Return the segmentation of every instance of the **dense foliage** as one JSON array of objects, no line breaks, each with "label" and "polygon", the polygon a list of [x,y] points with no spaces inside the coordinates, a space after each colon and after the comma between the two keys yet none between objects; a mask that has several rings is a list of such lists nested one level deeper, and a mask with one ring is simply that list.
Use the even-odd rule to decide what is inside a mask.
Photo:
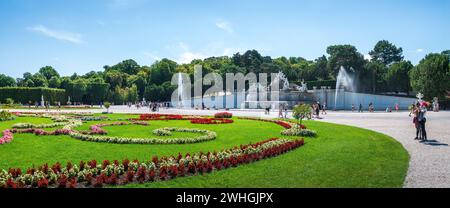
[{"label": "dense foliage", "polygon": [[60,89],[44,88],[14,87],[0,87],[0,103],[6,103],[8,99],[12,99],[13,101],[17,103],[30,104],[34,105],[34,102],[41,101],[41,97],[44,96],[44,101],[49,101],[52,106],[56,102],[60,102],[64,103],[67,101],[66,94],[65,90]]},{"label": "dense foliage", "polygon": [[[370,59],[357,50],[356,46],[348,45],[333,45],[326,48],[327,55],[320,56],[314,60],[307,60],[301,57],[281,57],[275,58],[261,55],[257,50],[249,50],[242,54],[238,52],[232,56],[210,57],[203,60],[195,60],[187,64],[180,64],[168,59],[164,59],[157,61],[150,66],[140,66],[136,61],[129,59],[112,66],[106,65],[102,71],[92,71],[84,75],[60,76],[56,69],[50,66],[42,67],[36,74],[25,73],[22,78],[16,79],[0,74],[0,86],[39,87],[45,87],[65,89],[72,102],[82,102],[88,104],[96,104],[106,101],[116,104],[122,104],[128,102],[135,102],[144,98],[148,101],[168,101],[176,87],[171,84],[171,78],[175,73],[182,72],[189,74],[193,79],[194,65],[203,65],[203,74],[214,72],[225,78],[226,73],[275,73],[282,71],[292,83],[300,83],[303,79],[313,86],[334,86],[336,77],[341,66],[345,67],[351,75],[355,76],[358,84],[357,88],[358,92],[378,93],[391,92],[399,92],[408,93],[412,90],[424,92],[427,97],[442,97],[450,90],[448,85],[442,85],[439,91],[435,90],[429,85],[424,83],[425,78],[431,83],[440,82],[437,78],[445,80],[449,77],[449,63],[440,67],[448,73],[438,73],[441,77],[433,76],[427,79],[422,76],[426,67],[436,66],[443,61],[433,58],[425,58],[419,66],[413,66],[409,61],[403,60],[403,49],[398,47],[386,40],[380,40],[369,53]],[[450,51],[443,51],[441,57],[450,57]],[[414,67],[417,72],[409,73]],[[210,86],[204,86],[205,90]]]}]

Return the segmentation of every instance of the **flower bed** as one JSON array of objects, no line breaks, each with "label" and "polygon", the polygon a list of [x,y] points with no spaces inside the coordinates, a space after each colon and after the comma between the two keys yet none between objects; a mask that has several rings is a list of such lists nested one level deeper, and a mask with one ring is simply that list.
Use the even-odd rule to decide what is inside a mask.
[{"label": "flower bed", "polygon": [[232,118],[232,113],[224,112],[220,112],[218,113],[217,113],[213,116],[216,118]]},{"label": "flower bed", "polygon": [[14,120],[15,118],[13,114],[7,111],[2,110],[1,112],[0,110],[0,122],[3,121],[5,121]]},{"label": "flower bed", "polygon": [[114,143],[125,144],[176,144],[197,143],[207,141],[215,139],[218,136],[215,132],[207,130],[197,129],[183,128],[168,127],[162,128],[168,131],[181,132],[201,133],[205,135],[191,138],[133,138],[121,137],[105,136],[101,136],[85,134],[78,132],[74,131],[70,133],[70,136],[76,139],[85,141],[100,142]]},{"label": "flower bed", "polygon": [[30,128],[26,129],[14,129],[10,130],[12,134],[13,133],[32,133],[39,136],[48,135],[69,135],[72,130],[62,129],[58,129],[54,131],[46,131],[42,129],[33,128]]},{"label": "flower bed", "polygon": [[230,119],[220,118],[197,118],[195,119],[191,119],[191,123],[194,124],[226,124],[233,123],[234,121]]},{"label": "flower bed", "polygon": [[300,127],[296,125],[297,126],[291,127],[293,128],[287,129],[282,131],[281,134],[287,136],[302,136],[313,137],[317,135],[317,132],[313,130],[308,129]]},{"label": "flower bed", "polygon": [[0,137],[0,145],[3,144],[11,142],[13,138],[13,133],[9,130],[8,129],[3,131],[3,135],[4,136]]},{"label": "flower bed", "polygon": [[33,128],[52,128],[62,126],[64,126],[68,124],[68,122],[55,122],[57,123],[44,124],[40,124],[22,123],[17,123],[12,126],[14,128],[22,129]]},{"label": "flower bed", "polygon": [[0,171],[0,187],[7,188],[33,188],[37,187],[42,188],[69,188],[102,187],[105,185],[119,185],[131,183],[137,183],[161,181],[169,180],[174,178],[204,174],[237,166],[280,155],[304,145],[304,140],[270,139],[255,144],[243,145],[231,149],[218,152],[199,153],[174,156],[166,157],[153,157],[151,161],[139,162],[138,160],[130,161],[126,159],[121,162],[116,160],[112,162],[106,160],[99,164],[94,160],[87,162],[81,161],[78,166],[69,162],[63,167],[59,162],[51,166],[45,164],[37,168],[33,167],[28,169],[23,174],[21,169],[10,168],[8,171],[4,170]]},{"label": "flower bed", "polygon": [[104,135],[108,132],[100,127],[109,126],[115,126],[130,125],[132,124],[137,125],[141,125],[146,126],[150,125],[146,122],[131,122],[133,123],[125,122],[113,122],[115,123],[103,124],[97,124],[90,126],[90,132],[81,132],[84,134],[97,134]]},{"label": "flower bed", "polygon": [[134,120],[140,120],[144,121],[149,120],[188,120],[190,119],[183,116],[184,115],[166,114],[141,114],[139,118]]}]

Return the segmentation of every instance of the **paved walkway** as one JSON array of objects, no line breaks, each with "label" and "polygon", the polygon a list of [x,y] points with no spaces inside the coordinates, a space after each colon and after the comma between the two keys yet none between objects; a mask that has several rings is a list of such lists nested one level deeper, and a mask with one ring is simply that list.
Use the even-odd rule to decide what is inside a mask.
[{"label": "paved walkway", "polygon": [[[450,112],[428,112],[427,117],[427,131],[430,142],[420,143],[413,139],[415,136],[415,130],[412,123],[412,118],[408,117],[408,112],[390,113],[379,112],[375,113],[330,112],[318,121],[343,124],[369,129],[389,135],[399,141],[409,153],[411,158],[408,173],[404,185],[406,187],[443,187],[450,188]],[[217,112],[222,111],[206,110],[176,109],[161,109],[160,113],[178,114],[199,115],[212,115]],[[247,116],[276,117],[279,111],[272,111],[269,115],[265,115],[263,110],[230,110],[236,116]],[[129,108],[125,106],[114,106],[109,109],[115,113],[150,113],[148,108],[135,109],[135,107]],[[105,110],[100,109],[93,109],[91,110],[76,110],[76,112],[92,112],[99,113]],[[290,112],[287,117],[292,117]],[[74,110],[68,110],[68,112],[74,112]]]}]

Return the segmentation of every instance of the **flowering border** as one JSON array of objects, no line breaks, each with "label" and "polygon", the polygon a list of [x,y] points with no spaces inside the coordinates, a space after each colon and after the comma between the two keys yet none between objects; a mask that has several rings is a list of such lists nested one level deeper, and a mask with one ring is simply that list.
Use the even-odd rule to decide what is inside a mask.
[{"label": "flowering border", "polygon": [[213,117],[218,118],[232,118],[233,114],[228,112],[220,112],[213,115],[215,116]]},{"label": "flowering border", "polygon": [[13,133],[8,129],[7,129],[2,132],[3,134],[2,138],[1,136],[0,139],[0,146],[1,144],[10,143],[13,139]]},{"label": "flowering border", "polygon": [[235,122],[231,119],[221,118],[194,118],[196,119],[192,119],[189,121],[193,124],[229,124]]},{"label": "flowering border", "polygon": [[205,134],[200,136],[191,138],[133,138],[110,136],[104,136],[84,134],[79,132],[73,131],[68,134],[73,138],[78,139],[83,141],[100,142],[112,143],[125,144],[177,144],[198,143],[216,139],[217,135],[215,132],[207,130],[197,129],[184,128],[166,127],[164,130],[168,131],[183,132],[200,133]]},{"label": "flowering border", "polygon": [[78,166],[68,162],[64,168],[59,162],[51,166],[45,164],[37,168],[28,168],[25,174],[21,169],[10,168],[8,171],[4,170],[0,171],[0,187],[7,188],[33,188],[37,187],[42,188],[71,188],[102,187],[105,185],[121,185],[131,183],[137,183],[161,181],[169,180],[178,177],[190,176],[203,174],[230,168],[283,154],[304,145],[304,140],[300,139],[294,140],[274,138],[253,144],[243,145],[219,152],[197,153],[192,155],[188,153],[184,156],[180,154],[176,157],[172,156],[168,157],[153,157],[151,161],[140,163],[137,159],[131,162],[127,159],[123,160],[121,164],[118,160],[112,162],[105,160],[101,165],[94,160],[87,162],[81,161]]}]

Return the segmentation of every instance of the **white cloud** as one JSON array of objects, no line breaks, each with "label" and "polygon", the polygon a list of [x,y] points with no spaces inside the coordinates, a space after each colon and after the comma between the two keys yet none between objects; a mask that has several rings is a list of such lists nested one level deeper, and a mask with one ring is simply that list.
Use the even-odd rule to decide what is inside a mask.
[{"label": "white cloud", "polygon": [[224,30],[229,33],[233,33],[233,29],[231,23],[223,20],[220,20],[216,22],[216,26],[221,29]]},{"label": "white cloud", "polygon": [[29,27],[26,29],[37,32],[48,37],[56,39],[73,43],[78,44],[84,43],[83,42],[82,37],[80,34],[63,31],[53,30],[41,25],[38,25],[33,27]]},{"label": "white cloud", "polygon": [[417,54],[418,53],[420,53],[424,52],[424,49],[418,48],[420,49],[416,49]]},{"label": "white cloud", "polygon": [[364,57],[364,59],[369,61],[373,58],[368,54],[365,54]]}]

